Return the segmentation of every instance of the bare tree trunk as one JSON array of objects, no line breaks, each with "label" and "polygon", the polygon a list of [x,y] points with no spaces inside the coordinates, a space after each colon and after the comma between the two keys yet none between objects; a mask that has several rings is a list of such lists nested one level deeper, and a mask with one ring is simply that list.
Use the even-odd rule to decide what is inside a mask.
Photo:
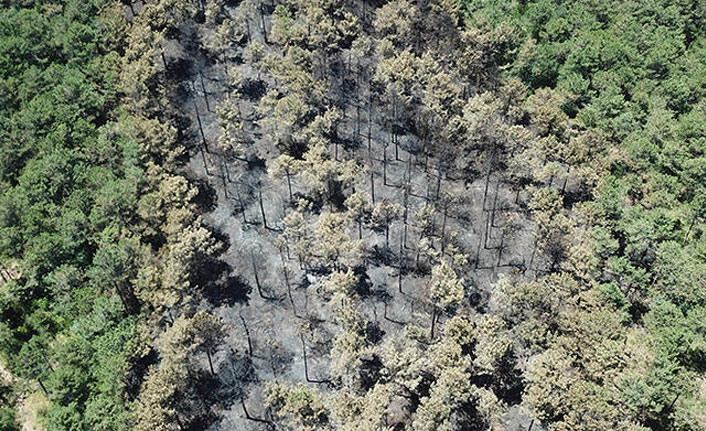
[{"label": "bare tree trunk", "polygon": [[501,264],[502,254],[504,250],[504,246],[505,230],[502,230],[500,244],[498,248],[498,256],[496,266],[500,267]]},{"label": "bare tree trunk", "polygon": [[368,100],[368,124],[367,130],[368,152],[370,158],[372,154],[372,141],[371,136],[372,130],[372,92],[373,91],[369,90],[370,94]]},{"label": "bare tree trunk", "polygon": [[248,41],[252,41],[252,33],[250,25],[250,20],[246,18],[245,20],[247,36],[248,36]]},{"label": "bare tree trunk", "polygon": [[484,190],[484,193],[482,209],[486,212],[486,204],[487,196],[489,185],[489,178],[492,171],[492,167],[495,155],[495,149],[493,149],[488,165],[486,173],[486,178]]},{"label": "bare tree trunk", "polygon": [[358,140],[360,136],[360,107],[359,103],[356,103],[356,137],[355,142],[358,142]]},{"label": "bare tree trunk", "polygon": [[263,299],[273,299],[263,294],[261,286],[257,269],[256,261],[253,253],[251,252],[250,254],[254,277],[259,296]]},{"label": "bare tree trunk", "polygon": [[484,248],[487,249],[492,248],[488,246],[489,231],[491,230],[490,223],[490,217],[487,213],[486,216],[485,220],[484,239]]},{"label": "bare tree trunk", "polygon": [[211,375],[215,376],[215,373],[212,361],[211,352],[210,354],[210,349],[206,349],[206,352],[209,365],[210,369]]},{"label": "bare tree trunk", "polygon": [[267,420],[258,418],[251,415],[248,411],[246,407],[245,401],[244,399],[245,395],[244,394],[240,397],[241,405],[241,406],[244,412],[246,419],[249,420],[256,422],[264,423],[269,425],[270,427],[272,424],[272,422]]},{"label": "bare tree trunk", "polygon": [[677,394],[673,401],[670,404],[667,408],[666,411],[669,412],[672,410],[676,402],[679,398],[681,394]]},{"label": "bare tree trunk", "polygon": [[210,106],[208,101],[208,97],[202,72],[200,70],[199,72],[200,82],[201,84],[205,102],[207,109],[208,112],[211,112]]},{"label": "bare tree trunk", "polygon": [[[399,250],[398,273],[398,289],[399,293],[403,293],[402,286],[403,277],[403,273],[405,269],[404,248],[404,238],[406,229],[401,233]],[[406,224],[405,227],[406,228]]]},{"label": "bare tree trunk", "polygon": [[47,396],[49,395],[47,390],[44,384],[40,378],[37,378],[38,383],[44,394]]},{"label": "bare tree trunk", "polygon": [[387,168],[387,145],[383,143],[383,183],[386,187],[388,185],[387,182],[387,178],[386,174]]},{"label": "bare tree trunk", "polygon": [[291,203],[293,202],[293,196],[291,183],[290,172],[288,171],[286,171],[286,176],[288,188],[290,204]]},{"label": "bare tree trunk", "polygon": [[166,72],[168,69],[168,67],[164,53],[164,49],[162,46],[160,49],[160,55],[163,62],[164,68]]},{"label": "bare tree trunk", "polygon": [[264,20],[264,16],[262,8],[262,4],[260,4],[258,8],[259,12],[260,19],[263,32],[263,36],[265,44],[269,44],[268,40],[267,31],[266,25]]},{"label": "bare tree trunk", "polygon": [[373,205],[375,202],[375,191],[374,178],[374,174],[371,169],[370,175],[371,191],[371,201]]},{"label": "bare tree trunk", "polygon": [[263,202],[262,192],[261,189],[258,189],[259,205],[261,213],[263,223],[263,227],[266,229],[268,228],[267,223]]},{"label": "bare tree trunk", "polygon": [[222,159],[222,160],[224,171],[226,179],[230,184],[231,180],[231,179],[228,167],[228,163],[227,158],[225,152]]},{"label": "bare tree trunk", "polygon": [[437,181],[436,188],[435,199],[437,200],[439,199],[441,183],[442,176],[442,172],[441,169],[439,169],[437,175]]},{"label": "bare tree trunk", "polygon": [[[476,252],[476,266],[475,264],[476,269],[478,269],[480,264],[480,251],[483,244],[484,238],[484,232],[480,232],[480,235],[478,239],[478,244]],[[483,212],[481,212],[481,215],[483,215]]]},{"label": "bare tree trunk", "polygon": [[493,204],[491,212],[491,221],[490,223],[491,227],[496,227],[494,222],[496,211],[497,204],[497,200],[499,192],[500,181],[499,180],[496,184],[495,195],[494,194]]},{"label": "bare tree trunk", "polygon": [[251,358],[253,357],[253,349],[252,340],[250,334],[249,329],[244,318],[243,318],[242,314],[239,314],[240,319],[243,325],[245,331],[248,348],[248,353]]},{"label": "bare tree trunk", "polygon": [[208,165],[204,150],[204,145],[200,145],[202,146],[199,146],[199,151],[202,157],[202,160],[204,165],[204,169],[207,176],[211,176],[210,175],[208,168]]},{"label": "bare tree trunk", "polygon": [[192,100],[195,111],[196,116],[199,129],[202,139],[202,143],[206,151],[210,153],[209,149],[208,148],[207,143],[203,129],[202,123],[199,111],[195,101],[195,100],[196,99]]},{"label": "bare tree trunk", "polygon": [[306,350],[305,342],[303,334],[300,334],[300,337],[302,348],[303,359],[305,375],[305,380],[310,383],[316,383],[316,381],[312,380],[309,376],[308,368],[308,364]]},{"label": "bare tree trunk", "polygon": [[682,245],[685,244],[693,228],[694,227],[699,216],[699,215],[698,211],[692,218],[690,222],[687,230],[682,241]]},{"label": "bare tree trunk", "polygon": [[221,177],[222,184],[224,192],[224,196],[227,200],[229,197],[228,192],[226,179],[227,173],[227,167],[224,161],[223,164],[223,172],[220,177]]},{"label": "bare tree trunk", "polygon": [[283,273],[285,278],[285,282],[287,289],[288,297],[294,313],[295,317],[299,317],[297,311],[295,303],[294,303],[292,294],[291,290],[291,286],[288,273],[287,267],[282,254],[280,253],[281,258],[282,262]]},{"label": "bare tree trunk", "polygon": [[385,300],[385,302],[383,302],[384,306],[384,311],[383,318],[388,321],[399,325],[405,325],[405,323],[394,319],[388,316],[388,304]]},{"label": "bare tree trunk", "polygon": [[562,195],[565,194],[566,189],[569,177],[570,171],[571,171],[571,167],[570,165],[567,169],[566,176],[562,186]]},{"label": "bare tree trunk", "polygon": [[533,249],[528,267],[526,269],[532,270],[532,267],[534,259],[538,245],[538,242],[535,238]]},{"label": "bare tree trunk", "polygon": [[440,235],[440,238],[441,244],[440,246],[442,255],[444,253],[445,245],[445,230],[447,219],[448,209],[448,205],[447,201],[444,205],[444,209],[443,213],[442,224]]},{"label": "bare tree trunk", "polygon": [[430,332],[430,339],[433,340],[434,338],[435,329],[435,325],[437,314],[437,308],[434,304],[432,312],[432,316]]},{"label": "bare tree trunk", "polygon": [[244,396],[241,396],[240,401],[241,401],[241,405],[245,415],[246,419],[251,420],[252,420],[252,418],[247,409],[244,400]]},{"label": "bare tree trunk", "polygon": [[243,223],[246,224],[248,223],[245,212],[246,208],[244,202],[240,193],[240,188],[238,183],[236,181],[236,195],[240,205],[242,213]]}]

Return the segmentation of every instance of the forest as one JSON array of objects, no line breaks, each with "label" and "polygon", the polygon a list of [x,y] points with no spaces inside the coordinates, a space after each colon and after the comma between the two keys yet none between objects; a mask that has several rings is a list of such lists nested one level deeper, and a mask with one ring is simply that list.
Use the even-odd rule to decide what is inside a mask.
[{"label": "forest", "polygon": [[706,2],[699,0],[0,0],[0,431],[706,431]]}]

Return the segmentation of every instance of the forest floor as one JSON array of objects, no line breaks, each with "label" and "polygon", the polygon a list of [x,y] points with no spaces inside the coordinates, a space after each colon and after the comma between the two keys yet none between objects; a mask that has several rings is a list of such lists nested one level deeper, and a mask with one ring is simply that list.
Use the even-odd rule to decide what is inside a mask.
[{"label": "forest floor", "polygon": [[[191,120],[191,136],[198,144],[202,141],[199,122],[210,151],[202,153],[196,144],[188,166],[188,174],[211,200],[210,211],[203,216],[204,221],[225,239],[228,247],[221,259],[229,265],[231,273],[221,301],[214,312],[230,328],[225,346],[214,359],[219,374],[228,373],[235,392],[244,401],[223,406],[223,420],[211,430],[250,430],[267,429],[267,422],[246,419],[245,408],[251,417],[264,418],[264,381],[317,382],[325,390],[329,365],[326,354],[336,330],[325,309],[306,288],[317,280],[301,271],[295,259],[288,260],[275,243],[282,230],[282,219],[291,207],[285,181],[271,181],[266,169],[279,152],[263,135],[254,121],[246,123],[258,164],[229,159],[215,146],[220,132],[215,108],[227,95],[224,65],[207,62],[198,49],[183,47],[183,53],[173,52],[173,56],[186,55],[193,65],[185,84],[189,95],[182,105]],[[524,267],[525,277],[532,278],[533,230],[528,218],[519,208],[526,196],[518,196],[504,183],[501,175],[489,171],[459,178],[446,177],[441,184],[441,192],[454,197],[457,203],[450,208],[444,224],[446,233],[457,232],[456,243],[474,262],[472,271],[465,273],[468,301],[482,308],[490,288],[502,272]],[[364,276],[369,289],[363,300],[367,320],[376,324],[381,334],[400,332],[411,318],[430,315],[427,299],[428,271],[415,269],[414,257],[418,235],[410,225],[403,245],[404,223],[399,219],[391,224],[389,247],[385,243],[385,235],[366,228],[362,234],[368,253]],[[398,137],[398,149],[389,143],[390,132],[379,122],[363,115],[358,125],[355,101],[351,99],[338,130],[342,140],[337,150],[339,159],[354,159],[373,173],[375,202],[385,199],[402,204],[405,172],[410,171],[409,217],[436,195],[437,181],[433,160],[425,160],[412,154],[421,140],[409,133]],[[319,336],[314,340],[299,337],[305,318],[316,323]],[[240,68],[244,77],[259,84],[256,71],[249,65],[230,62],[227,68]],[[244,117],[254,117],[257,95],[239,101]],[[205,25],[194,24],[182,37],[185,41],[209,31]],[[504,215],[517,215],[514,230],[504,229]],[[382,175],[383,151],[388,153],[386,179]],[[291,297],[287,294],[285,267],[291,288]],[[304,347],[307,355],[308,376],[305,372]],[[300,184],[292,180],[295,193]],[[400,266],[400,249],[405,263]],[[368,125],[371,137],[368,149]],[[262,209],[258,196],[262,194]],[[263,225],[263,210],[267,226]]]},{"label": "forest floor", "polygon": [[[38,420],[40,416],[40,411],[46,408],[48,404],[48,400],[40,391],[35,391],[29,394],[21,393],[16,396],[14,400],[15,407],[18,414],[17,419],[22,431],[40,431],[44,429],[40,424]],[[0,363],[0,382],[11,384],[18,379],[11,374],[9,370]]]}]

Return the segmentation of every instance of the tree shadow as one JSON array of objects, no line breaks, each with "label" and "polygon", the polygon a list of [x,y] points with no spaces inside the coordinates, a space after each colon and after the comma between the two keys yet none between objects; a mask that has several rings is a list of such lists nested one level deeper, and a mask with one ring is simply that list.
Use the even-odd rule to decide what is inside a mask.
[{"label": "tree shadow", "polygon": [[130,401],[136,400],[139,394],[141,385],[145,378],[148,370],[150,366],[155,365],[159,362],[159,355],[153,347],[149,349],[148,355],[132,357],[129,361],[129,371],[125,379],[126,383],[126,389],[125,391]]},{"label": "tree shadow", "polygon": [[365,391],[373,388],[383,376],[382,372],[384,368],[384,364],[378,355],[374,354],[364,356],[361,360],[360,371],[360,388]]},{"label": "tree shadow", "polygon": [[363,145],[361,144],[363,144],[362,140],[351,139],[350,137],[341,137],[343,138],[338,138],[338,144],[342,146],[345,150],[350,151],[354,151],[362,147]]},{"label": "tree shadow", "polygon": [[366,337],[371,343],[376,344],[380,343],[383,339],[386,332],[381,328],[377,322],[368,322],[365,328]]},{"label": "tree shadow", "polygon": [[218,365],[216,372],[218,379],[218,388],[216,392],[219,400],[225,407],[231,405],[244,396],[247,386],[257,381],[257,376],[251,360],[246,354],[242,354],[229,347],[224,358]]},{"label": "tree shadow", "polygon": [[192,391],[189,395],[190,400],[183,400],[191,403],[197,414],[191,418],[184,428],[185,430],[194,431],[199,431],[207,429],[221,418],[212,407],[216,406],[219,402],[217,389],[219,385],[218,377],[205,371],[202,371],[197,374],[192,387]]},{"label": "tree shadow", "polygon": [[254,102],[259,100],[267,91],[267,87],[266,83],[262,80],[254,79],[247,79],[242,87],[242,93],[250,102]]},{"label": "tree shadow", "polygon": [[204,295],[208,301],[214,306],[223,306],[221,305],[233,306],[237,303],[243,304],[247,304],[253,288],[246,280],[239,275],[235,275],[226,277],[218,282],[209,284],[204,290]]},{"label": "tree shadow", "polygon": [[299,281],[295,286],[295,290],[302,290],[306,291],[311,284],[311,283],[308,277],[304,276]]},{"label": "tree shadow", "polygon": [[254,170],[256,169],[264,171],[266,170],[266,160],[262,158],[255,156],[254,156],[247,160],[247,169],[250,170]]},{"label": "tree shadow", "polygon": [[[192,67],[193,67],[194,63],[191,59],[183,57],[173,59],[168,62],[168,66],[165,75],[166,80],[170,82],[179,82],[184,81],[190,79]],[[179,96],[184,96],[180,94]]]},{"label": "tree shadow", "polygon": [[371,280],[369,276],[366,271],[366,266],[359,266],[352,269],[357,281],[356,285],[354,289],[357,294],[364,298],[370,296],[375,295],[376,291],[373,291],[373,285]]},{"label": "tree shadow", "polygon": [[192,274],[191,281],[205,289],[209,285],[218,282],[224,274],[230,273],[232,269],[228,263],[212,256],[205,256],[200,261],[196,269]]},{"label": "tree shadow", "polygon": [[386,265],[394,260],[394,252],[388,248],[384,246],[380,247],[376,244],[370,249],[367,257],[367,261],[374,266],[379,266]]},{"label": "tree shadow", "polygon": [[193,201],[197,206],[200,213],[205,213],[212,212],[217,206],[217,193],[215,188],[206,181],[201,179],[192,178],[190,182],[197,187],[198,192]]},{"label": "tree shadow", "polygon": [[576,187],[567,187],[563,192],[563,208],[570,208],[577,203],[590,201],[592,198],[591,192],[589,188],[583,184]]}]

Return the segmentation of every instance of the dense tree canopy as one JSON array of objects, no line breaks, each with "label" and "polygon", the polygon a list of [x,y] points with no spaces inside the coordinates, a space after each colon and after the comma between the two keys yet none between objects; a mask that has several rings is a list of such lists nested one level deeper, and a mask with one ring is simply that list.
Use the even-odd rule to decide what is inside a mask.
[{"label": "dense tree canopy", "polygon": [[31,416],[45,430],[202,430],[265,429],[372,431],[406,429],[415,431],[512,429],[662,431],[706,430],[706,7],[700,0],[390,0],[385,2],[329,0],[58,0],[0,1],[0,429],[16,430]]}]

